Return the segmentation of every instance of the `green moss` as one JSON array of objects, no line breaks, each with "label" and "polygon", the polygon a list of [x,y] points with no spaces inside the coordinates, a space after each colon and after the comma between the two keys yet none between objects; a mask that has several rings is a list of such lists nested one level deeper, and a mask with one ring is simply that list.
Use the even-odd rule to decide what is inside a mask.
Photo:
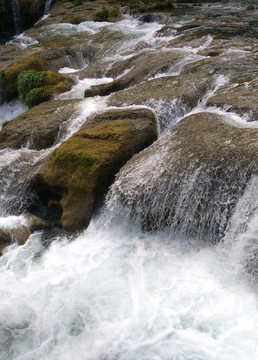
[{"label": "green moss", "polygon": [[64,167],[67,163],[67,162],[71,160],[72,154],[69,152],[65,150],[55,150],[53,154],[55,164],[61,167]]},{"label": "green moss", "polygon": [[6,91],[7,99],[10,100],[14,99],[18,95],[17,84],[17,78],[20,73],[27,70],[31,70],[40,71],[44,70],[45,66],[44,61],[39,57],[40,56],[36,54],[26,58],[16,61],[8,66],[3,72],[3,76],[4,84]]},{"label": "green moss", "polygon": [[84,175],[87,175],[87,178],[90,179],[93,175],[94,174],[98,164],[98,162],[96,158],[88,154],[81,152],[79,154],[78,152],[77,159],[79,160],[80,168]]},{"label": "green moss", "polygon": [[102,10],[98,11],[94,14],[95,19],[101,21],[106,20],[110,18],[114,18],[119,16],[119,11],[117,7],[113,7],[111,8],[103,8]]},{"label": "green moss", "polygon": [[47,87],[39,87],[41,88],[37,88],[30,90],[25,99],[25,104],[30,108],[31,108],[41,103],[50,99],[51,95],[51,93]]},{"label": "green moss", "polygon": [[26,102],[25,100],[29,92],[33,89],[41,87],[46,76],[47,75],[43,72],[38,72],[34,70],[29,70],[21,72],[18,76],[17,81],[18,95],[19,99]]},{"label": "green moss", "polygon": [[61,75],[54,71],[48,71],[38,72],[33,70],[29,70],[23,72],[19,74],[17,79],[18,89],[18,98],[22,101],[30,108],[43,102],[49,100],[51,96],[55,93],[60,93],[71,89],[72,81],[69,77]]}]

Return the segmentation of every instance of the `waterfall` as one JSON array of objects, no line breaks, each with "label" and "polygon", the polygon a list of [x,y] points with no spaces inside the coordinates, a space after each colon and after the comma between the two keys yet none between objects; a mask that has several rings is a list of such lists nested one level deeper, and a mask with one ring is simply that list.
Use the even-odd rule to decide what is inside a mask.
[{"label": "waterfall", "polygon": [[45,5],[44,14],[46,14],[50,11],[52,2],[52,0],[46,0]]},{"label": "waterfall", "polygon": [[17,35],[21,33],[22,31],[22,24],[20,11],[20,7],[19,0],[12,0],[12,10],[13,14],[14,26],[15,34]]}]

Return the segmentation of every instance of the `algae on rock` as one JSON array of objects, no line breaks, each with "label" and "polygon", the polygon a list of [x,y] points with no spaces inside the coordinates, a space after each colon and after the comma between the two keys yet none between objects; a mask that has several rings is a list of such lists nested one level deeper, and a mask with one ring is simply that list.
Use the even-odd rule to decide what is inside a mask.
[{"label": "algae on rock", "polygon": [[[65,230],[72,231],[80,230],[87,227],[94,209],[103,196],[119,168],[125,164],[127,160],[136,153],[152,143],[157,138],[156,125],[154,114],[149,110],[141,109],[135,110],[112,110],[110,115],[107,111],[107,116],[106,120],[102,117],[103,122],[99,118],[92,126],[86,127],[75,134],[61,145],[53,154],[52,158],[41,176],[41,183],[45,184],[51,191],[61,196],[60,203],[63,209],[61,223]],[[109,120],[113,116],[115,120]],[[121,119],[119,114],[121,111]]]}]

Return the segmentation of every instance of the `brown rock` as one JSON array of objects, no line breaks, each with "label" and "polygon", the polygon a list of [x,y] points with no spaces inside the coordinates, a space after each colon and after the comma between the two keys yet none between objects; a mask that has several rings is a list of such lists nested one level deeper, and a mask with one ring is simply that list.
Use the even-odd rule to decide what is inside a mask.
[{"label": "brown rock", "polygon": [[51,160],[41,176],[41,182],[53,192],[57,194],[61,197],[60,203],[62,207],[63,211],[61,222],[65,230],[70,231],[80,230],[88,226],[90,219],[96,205],[107,189],[120,167],[135,153],[152,143],[157,138],[155,117],[151,111],[144,109],[131,110],[118,110],[105,113],[107,114],[98,115],[91,120],[94,125],[87,127],[77,133],[64,143],[55,151]]},{"label": "brown rock", "polygon": [[30,147],[39,150],[53,146],[61,125],[71,117],[74,113],[77,100],[54,100],[46,102],[34,107],[6,124],[0,133],[0,150],[7,147],[14,148],[19,148],[23,146],[30,145]]}]

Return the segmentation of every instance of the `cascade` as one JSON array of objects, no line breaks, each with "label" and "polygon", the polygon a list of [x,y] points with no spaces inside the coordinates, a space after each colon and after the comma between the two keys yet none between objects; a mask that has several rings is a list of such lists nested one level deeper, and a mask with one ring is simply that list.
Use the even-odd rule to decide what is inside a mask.
[{"label": "cascade", "polygon": [[44,14],[46,14],[50,11],[52,2],[52,0],[46,0],[45,5]]},{"label": "cascade", "polygon": [[21,33],[22,31],[22,24],[20,11],[20,7],[19,0],[12,0],[12,8],[13,14],[14,26],[15,34],[17,35]]},{"label": "cascade", "polygon": [[[86,230],[70,234],[57,227],[33,232],[23,246],[19,246],[14,239],[0,258],[0,360],[71,360],[76,353],[76,360],[258,360],[258,297],[257,293],[258,265],[258,177],[254,162],[246,164],[239,151],[234,158],[226,155],[198,163],[195,154],[205,149],[208,158],[209,142],[204,144],[198,137],[201,133],[210,135],[217,117],[223,117],[225,125],[233,124],[240,135],[257,131],[257,121],[246,123],[244,116],[213,106],[207,106],[206,101],[233,81],[242,72],[234,69],[234,57],[250,77],[256,71],[250,68],[253,48],[236,36],[233,43],[221,36],[214,39],[210,33],[214,27],[205,21],[218,22],[226,13],[227,25],[230,19],[230,7],[240,8],[239,17],[245,14],[241,2],[235,1],[227,5],[195,7],[192,15],[189,7],[185,18],[177,15],[170,24],[142,23],[126,15],[125,19],[116,23],[84,22],[78,25],[65,23],[46,25],[40,29],[43,40],[66,36],[76,49],[75,53],[58,72],[72,75],[76,82],[70,91],[56,96],[57,101],[68,99],[69,105],[74,101],[76,105],[61,124],[52,147],[36,151],[32,141],[25,141],[21,148],[0,148],[0,235],[15,228],[23,231],[29,204],[33,195],[29,181],[55,149],[79,130],[92,115],[111,110],[146,107],[155,113],[159,139],[130,160],[116,176],[103,205],[95,215]],[[134,85],[131,98],[142,83],[173,76],[177,79],[183,72],[194,93],[201,94],[194,104],[182,97],[149,99],[142,104],[136,103],[129,106],[123,99],[116,105],[108,103],[114,94],[84,98],[84,91],[92,86],[107,86],[120,76],[125,78],[139,59],[151,61],[153,52],[184,53],[169,67]],[[0,124],[5,120],[11,120],[28,109],[17,100],[0,105]],[[96,63],[84,59],[80,46],[76,41],[83,33],[97,48]],[[186,115],[193,118],[200,113],[209,121],[209,128],[202,127],[194,139],[195,125],[183,127]],[[191,71],[203,60],[200,75],[212,78],[208,87],[194,87]],[[208,32],[202,41],[195,35],[188,41],[185,35],[198,30],[197,22],[202,19],[201,33]],[[236,132],[222,143],[228,150],[236,147]],[[15,39],[29,46],[42,41],[28,37]],[[219,139],[214,135],[209,143],[218,141],[216,153],[220,153],[222,132]],[[58,118],[66,112],[63,105],[54,112]],[[209,68],[213,61],[220,72],[213,75],[213,68]],[[46,0],[45,13],[49,11],[52,1]],[[222,52],[231,50],[235,53],[231,58]],[[185,29],[181,31],[179,39],[174,35],[181,26]],[[102,43],[102,36],[107,34],[108,44]],[[188,131],[188,140],[178,136]],[[67,68],[76,64],[82,70]],[[120,96],[132,88],[118,91]],[[247,149],[247,159],[254,155]],[[248,18],[257,15],[248,11]],[[187,87],[189,98],[193,93]],[[211,57],[217,50],[221,54]],[[181,83],[183,96],[185,83]],[[244,149],[244,140],[239,149]],[[19,2],[12,0],[16,7]],[[252,93],[256,92],[254,83]],[[187,145],[189,152],[184,152]]]}]

